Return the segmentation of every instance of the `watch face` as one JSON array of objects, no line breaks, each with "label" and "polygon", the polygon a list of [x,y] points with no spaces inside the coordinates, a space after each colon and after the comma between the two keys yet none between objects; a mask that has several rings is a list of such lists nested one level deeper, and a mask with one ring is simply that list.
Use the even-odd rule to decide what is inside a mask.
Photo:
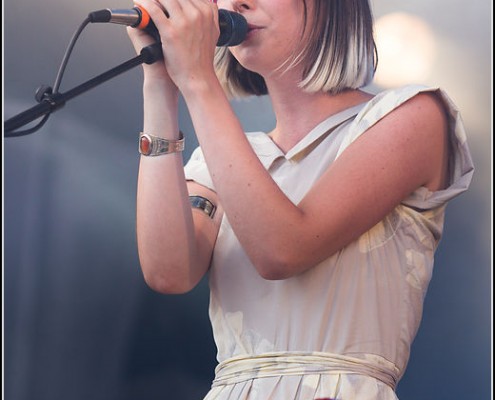
[{"label": "watch face", "polygon": [[139,143],[139,149],[141,154],[148,155],[151,153],[151,142],[150,138],[146,135],[142,135],[140,138]]}]

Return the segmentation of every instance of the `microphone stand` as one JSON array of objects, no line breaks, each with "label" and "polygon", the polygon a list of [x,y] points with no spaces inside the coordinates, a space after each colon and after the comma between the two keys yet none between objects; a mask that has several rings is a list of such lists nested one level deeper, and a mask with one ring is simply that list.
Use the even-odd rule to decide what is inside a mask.
[{"label": "microphone stand", "polygon": [[143,63],[151,64],[163,57],[161,42],[157,42],[142,49],[139,55],[103,73],[64,93],[52,93],[52,88],[45,85],[40,87],[36,93],[36,99],[40,104],[20,113],[4,122],[4,137],[14,137],[23,134],[13,131],[42,116],[48,117],[48,115],[64,106],[67,101],[109,80],[114,77]]}]

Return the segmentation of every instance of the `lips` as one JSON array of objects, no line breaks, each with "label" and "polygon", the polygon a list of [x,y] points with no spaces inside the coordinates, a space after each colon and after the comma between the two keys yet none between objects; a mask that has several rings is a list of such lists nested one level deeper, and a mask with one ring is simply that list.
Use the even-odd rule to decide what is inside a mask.
[{"label": "lips", "polygon": [[248,32],[255,30],[263,29],[262,28],[262,27],[248,23]]},{"label": "lips", "polygon": [[256,35],[263,27],[256,25],[248,23],[248,28],[247,37],[249,38],[254,36],[252,35]]}]

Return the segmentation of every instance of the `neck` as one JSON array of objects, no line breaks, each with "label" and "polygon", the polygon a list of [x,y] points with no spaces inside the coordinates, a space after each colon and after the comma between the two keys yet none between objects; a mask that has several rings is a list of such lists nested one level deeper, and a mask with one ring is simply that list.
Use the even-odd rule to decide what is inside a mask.
[{"label": "neck", "polygon": [[294,80],[290,81],[290,76],[283,80],[266,79],[267,84],[277,122],[275,128],[269,135],[285,153],[310,132],[317,125],[328,117],[355,105],[359,104],[370,99],[372,96],[359,90],[350,90],[334,95],[321,92],[315,93],[307,93],[297,86]]}]

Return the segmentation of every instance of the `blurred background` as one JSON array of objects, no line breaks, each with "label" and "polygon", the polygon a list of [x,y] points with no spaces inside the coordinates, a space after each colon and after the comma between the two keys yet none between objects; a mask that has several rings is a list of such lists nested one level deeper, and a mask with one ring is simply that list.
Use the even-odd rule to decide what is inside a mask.
[{"label": "blurred background", "polygon": [[[208,389],[214,372],[216,352],[208,319],[208,287],[206,279],[188,295],[166,296],[154,293],[144,285],[138,262],[135,235],[135,197],[138,159],[137,136],[142,124],[141,67],[136,68],[72,100],[55,113],[41,130],[29,136],[3,139],[4,173],[4,394],[6,400],[116,400],[201,399]],[[368,90],[373,92],[405,83],[423,83],[445,88],[462,112],[476,169],[470,191],[449,203],[445,233],[439,249],[430,289],[427,294],[422,325],[413,346],[409,367],[397,390],[401,400],[489,399],[491,391],[491,316],[492,84],[492,6],[489,0],[417,0],[409,2],[394,0],[373,0],[380,63],[375,83]],[[34,92],[41,84],[52,85],[70,37],[89,12],[105,8],[132,8],[132,3],[119,1],[4,0],[4,120],[35,105]],[[85,29],[74,49],[61,88],[63,92],[135,56],[123,26],[93,23]],[[267,97],[232,102],[246,130],[270,130],[275,123]],[[187,110],[181,104],[181,126],[186,135],[185,161],[197,144]]]}]

